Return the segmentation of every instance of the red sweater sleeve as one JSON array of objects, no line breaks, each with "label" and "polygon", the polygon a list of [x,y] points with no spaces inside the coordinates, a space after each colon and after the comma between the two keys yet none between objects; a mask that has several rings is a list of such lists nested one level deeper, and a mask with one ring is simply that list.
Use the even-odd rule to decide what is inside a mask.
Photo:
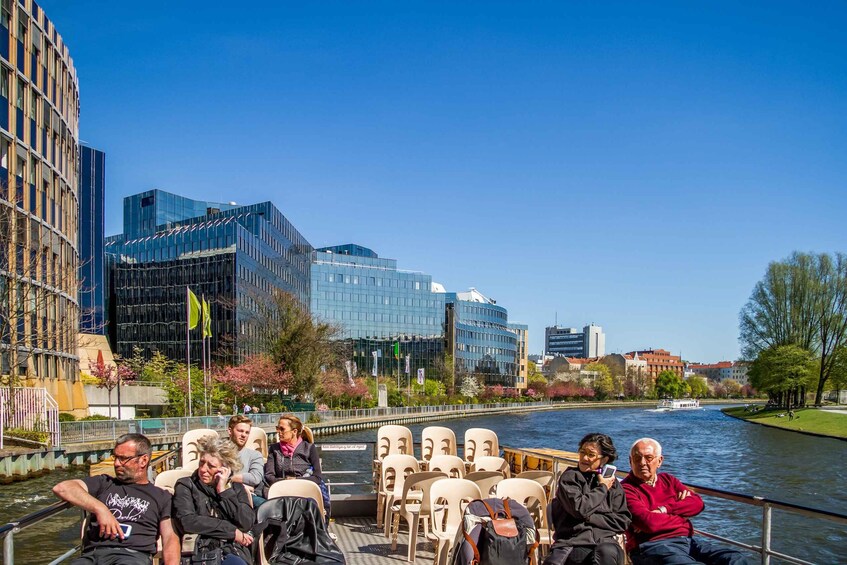
[{"label": "red sweater sleeve", "polygon": [[[703,511],[704,507],[704,503],[701,497],[692,491],[689,491],[692,493],[683,500],[680,500],[675,497],[665,505],[668,513],[684,517],[692,517],[697,515]],[[667,475],[672,487],[672,490],[677,493],[688,490],[677,478],[671,475]]]},{"label": "red sweater sleeve", "polygon": [[624,483],[623,485],[626,495],[627,505],[632,515],[632,527],[636,530],[650,538],[661,537],[665,534],[676,532],[683,528],[687,530],[687,519],[676,515],[654,512],[650,502],[645,494],[635,485]]}]

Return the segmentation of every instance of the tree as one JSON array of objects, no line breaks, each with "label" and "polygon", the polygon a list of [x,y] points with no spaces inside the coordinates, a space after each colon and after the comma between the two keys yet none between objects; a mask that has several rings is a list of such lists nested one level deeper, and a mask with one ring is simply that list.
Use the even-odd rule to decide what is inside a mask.
[{"label": "tree", "polygon": [[754,359],[764,351],[785,345],[795,345],[816,355],[819,359],[815,403],[819,404],[835,362],[835,351],[847,342],[847,256],[838,252],[834,257],[827,254],[804,254],[795,252],[787,260],[770,264],[763,280],[757,283],[750,298],[740,313],[740,340],[744,355],[749,359]]},{"label": "tree", "polygon": [[736,398],[740,396],[742,387],[738,382],[732,379],[728,379],[722,382],[722,383],[726,391],[727,396],[731,398]]},{"label": "tree", "polygon": [[460,388],[459,394],[465,397],[474,398],[478,396],[483,389],[483,385],[481,385],[477,378],[470,374],[464,375]]},{"label": "tree", "polygon": [[[109,364],[105,363],[102,352],[99,352],[97,360],[93,363],[89,363],[89,371],[92,377],[96,379],[98,388],[106,388],[108,397],[109,417],[112,418],[112,406],[111,395],[113,390],[122,384],[135,379],[137,376],[130,366],[124,363],[114,364]],[[118,415],[120,418],[120,404],[118,407]]]},{"label": "tree", "polygon": [[687,381],[690,388],[690,393],[693,398],[702,398],[708,396],[709,390],[706,379],[702,377],[695,376],[689,378]]},{"label": "tree", "polygon": [[770,399],[778,405],[789,409],[793,406],[804,404],[806,387],[813,383],[815,363],[810,352],[795,345],[782,345],[765,350],[752,362],[748,373],[750,384],[759,390],[767,393]]},{"label": "tree", "polygon": [[587,373],[594,373],[594,377],[592,385],[595,393],[595,397],[600,400],[604,400],[614,393],[614,383],[612,378],[610,369],[607,365],[600,363],[591,363],[586,366],[584,370]]},{"label": "tree", "polygon": [[260,390],[268,393],[273,392],[280,392],[290,387],[293,380],[292,375],[267,355],[260,354],[247,357],[241,364],[224,368],[214,373],[214,380],[225,385],[238,395],[242,397]]},{"label": "tree", "polygon": [[687,384],[674,372],[670,370],[665,370],[658,374],[655,385],[656,393],[659,398],[679,398],[685,396],[690,390]]},{"label": "tree", "polygon": [[271,294],[269,299],[259,305],[259,313],[253,322],[258,324],[261,336],[259,349],[266,351],[274,362],[286,368],[292,376],[291,388],[295,393],[310,393],[315,390],[322,366],[331,366],[337,357],[337,343],[335,339],[340,333],[340,329],[332,324],[315,321],[304,306],[291,294],[277,290]]},{"label": "tree", "polygon": [[836,402],[839,402],[841,389],[847,388],[847,346],[841,346],[835,353],[830,375],[830,383],[832,387],[836,392]]}]

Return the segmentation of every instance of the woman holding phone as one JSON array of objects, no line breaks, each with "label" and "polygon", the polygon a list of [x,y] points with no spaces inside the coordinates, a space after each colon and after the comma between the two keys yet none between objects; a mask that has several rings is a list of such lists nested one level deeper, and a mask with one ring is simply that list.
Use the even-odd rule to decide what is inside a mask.
[{"label": "woman holding phone", "polygon": [[559,480],[555,498],[551,505],[551,515],[554,528],[554,543],[543,565],[623,565],[625,561],[623,546],[618,542],[617,536],[625,531],[631,522],[631,516],[627,508],[624,491],[612,473],[602,474],[603,467],[610,464],[615,460],[617,453],[611,438],[604,434],[592,433],[587,435],[580,441],[578,465],[565,470]]},{"label": "woman holding phone", "polygon": [[224,565],[253,565],[251,547],[254,538],[250,530],[255,524],[255,514],[250,502],[250,496],[242,484],[230,482],[231,475],[241,469],[237,447],[231,441],[210,436],[198,439],[199,467],[191,476],[181,479],[175,485],[173,501],[173,517],[177,531],[181,534],[199,534],[191,563],[200,562],[204,559]]}]

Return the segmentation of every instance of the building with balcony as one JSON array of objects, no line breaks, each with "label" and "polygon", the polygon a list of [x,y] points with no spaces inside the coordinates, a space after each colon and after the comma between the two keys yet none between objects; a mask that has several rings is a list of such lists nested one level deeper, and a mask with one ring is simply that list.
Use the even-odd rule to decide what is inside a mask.
[{"label": "building with balcony", "polygon": [[463,375],[471,375],[476,377],[487,386],[500,385],[507,387],[516,387],[519,374],[518,357],[518,336],[509,328],[507,310],[472,287],[468,292],[454,293],[446,293],[447,344],[448,352],[453,356],[456,382],[460,383]]},{"label": "building with balcony", "polygon": [[[158,350],[171,359],[184,360],[186,351],[186,288],[210,302],[212,323],[211,356],[215,362],[236,362],[251,353],[262,350],[263,329],[260,313],[273,292],[279,290],[292,294],[308,309],[311,245],[270,202],[242,206],[193,200],[160,190],[153,190],[124,198],[125,234],[107,237],[106,250],[109,267],[109,311],[116,354],[129,358],[137,347],[146,355]],[[200,330],[191,331],[191,358],[199,360],[201,353]]]},{"label": "building with balcony", "polygon": [[79,313],[78,298],[78,243],[79,85],[73,62],[62,38],[43,10],[32,0],[0,1],[0,315],[3,319],[0,335],[0,372],[16,384],[44,387],[55,397],[61,410],[82,410],[86,405],[79,375],[76,337]]},{"label": "building with balcony", "polygon": [[682,379],[684,375],[685,366],[680,357],[672,355],[669,351],[661,349],[649,349],[629,352],[624,356],[638,357],[642,362],[646,363],[646,373],[653,382],[661,371],[669,370],[673,372]]},{"label": "building with balcony", "polygon": [[445,374],[444,358],[445,346],[444,320],[445,294],[427,273],[399,270],[395,259],[381,258],[372,250],[356,244],[320,248],[313,253],[311,268],[311,309],[313,317],[340,327],[340,337],[348,342],[350,376],[376,375],[381,378],[394,378],[403,383],[417,375],[417,370],[423,368],[426,377],[441,379]]}]

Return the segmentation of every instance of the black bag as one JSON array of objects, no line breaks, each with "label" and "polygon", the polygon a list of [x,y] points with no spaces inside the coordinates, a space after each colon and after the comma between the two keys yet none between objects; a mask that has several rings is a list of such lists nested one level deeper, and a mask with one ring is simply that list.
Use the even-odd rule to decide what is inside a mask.
[{"label": "black bag", "polygon": [[191,555],[183,558],[181,561],[182,565],[221,565],[223,558],[223,552],[221,548],[206,550],[196,551]]},{"label": "black bag", "polygon": [[[455,550],[453,563],[457,565],[464,559],[472,565],[516,565],[535,564],[535,551],[538,546],[538,537],[532,519],[524,507],[511,499],[474,500],[465,511],[465,515],[481,516],[482,520],[469,531],[467,529],[468,520],[463,518],[462,531],[465,542]],[[514,504],[516,515],[511,512]],[[469,547],[472,557],[467,553]]]}]

